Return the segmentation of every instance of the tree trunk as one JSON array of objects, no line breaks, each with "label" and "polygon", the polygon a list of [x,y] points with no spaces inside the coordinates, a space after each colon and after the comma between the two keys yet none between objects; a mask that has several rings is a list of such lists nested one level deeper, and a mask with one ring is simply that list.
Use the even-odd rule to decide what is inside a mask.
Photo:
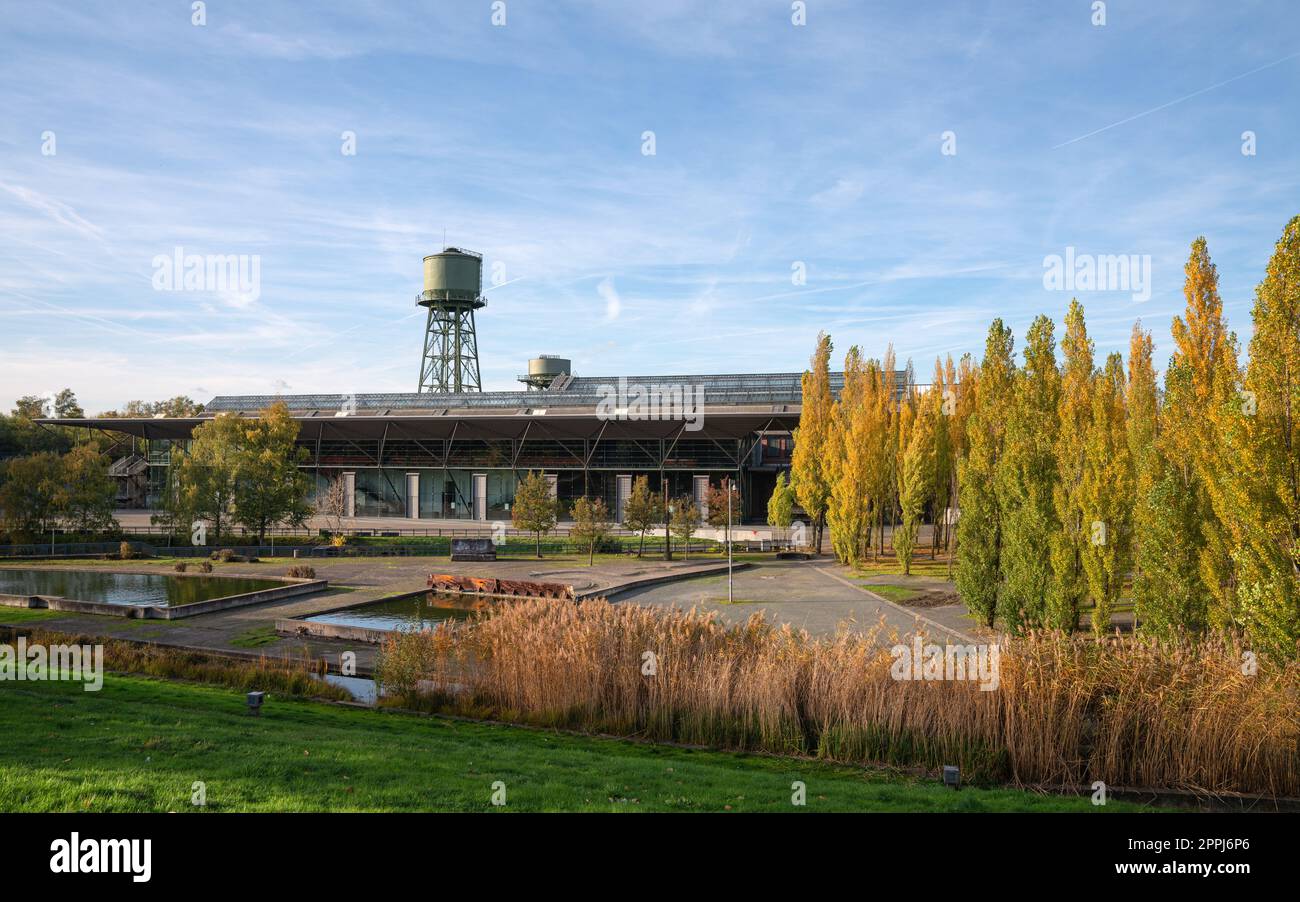
[{"label": "tree trunk", "polygon": [[640,533],[640,543],[637,557],[640,559],[643,555],[644,547],[645,531],[643,528]]}]

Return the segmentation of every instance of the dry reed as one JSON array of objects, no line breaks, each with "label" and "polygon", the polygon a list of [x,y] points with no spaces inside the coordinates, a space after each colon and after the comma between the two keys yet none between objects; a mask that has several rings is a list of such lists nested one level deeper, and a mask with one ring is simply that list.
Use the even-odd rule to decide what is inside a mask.
[{"label": "dry reed", "polygon": [[1163,641],[1123,636],[1097,641],[1042,632],[1002,642],[998,689],[984,692],[975,681],[902,681],[892,678],[890,646],[899,639],[879,629],[822,639],[755,617],[729,628],[715,614],[595,602],[562,604],[538,599],[501,606],[492,615],[391,638],[381,649],[377,672],[386,689],[405,703],[470,716],[730,749],[813,756],[835,761],[934,767],[957,763],[969,781],[1061,786],[1107,785],[1300,795],[1300,665],[1260,658],[1257,674],[1242,674],[1242,648],[1225,639]]}]

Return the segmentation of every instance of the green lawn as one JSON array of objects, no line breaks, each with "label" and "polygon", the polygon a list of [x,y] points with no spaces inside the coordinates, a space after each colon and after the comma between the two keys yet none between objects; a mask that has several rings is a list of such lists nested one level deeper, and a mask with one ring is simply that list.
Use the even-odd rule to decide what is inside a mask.
[{"label": "green lawn", "polygon": [[864,588],[889,600],[898,603],[903,603],[921,594],[920,590],[908,587],[886,584],[862,583]]},{"label": "green lawn", "polygon": [[19,624],[70,616],[68,612],[53,611],[48,609],[23,608],[4,606],[0,606],[0,624]]},{"label": "green lawn", "polygon": [[[71,683],[0,683],[0,811],[189,811],[192,782],[205,782],[208,811],[490,811],[493,782],[506,784],[507,811],[1133,811],[1121,802],[1095,809],[1087,798],[1043,796],[1007,789],[953,791],[905,776],[794,760],[688,750],[347,707],[283,698],[269,698],[261,718],[247,715],[243,695],[226,689],[122,676],[106,676],[103,691],[92,694]],[[807,784],[807,807],[791,806],[791,782]]]},{"label": "green lawn", "polygon": [[[869,577],[882,575],[901,576],[903,571],[902,565],[895,559],[887,558],[877,562],[865,561],[858,564],[854,572],[857,577]],[[914,557],[911,567],[911,576],[935,577],[943,579],[948,578],[948,563],[944,560],[932,561],[925,557]]]}]

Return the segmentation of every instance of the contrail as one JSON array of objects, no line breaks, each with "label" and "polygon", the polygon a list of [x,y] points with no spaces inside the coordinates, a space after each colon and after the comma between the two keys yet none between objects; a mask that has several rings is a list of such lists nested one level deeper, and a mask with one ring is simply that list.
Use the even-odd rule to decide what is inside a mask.
[{"label": "contrail", "polygon": [[1150,114],[1167,108],[1264,70],[1278,65],[1300,55],[1300,50],[1287,56],[1197,91],[1103,127],[1056,145],[1051,149],[1056,149],[1073,144],[1113,128],[1126,124]]}]

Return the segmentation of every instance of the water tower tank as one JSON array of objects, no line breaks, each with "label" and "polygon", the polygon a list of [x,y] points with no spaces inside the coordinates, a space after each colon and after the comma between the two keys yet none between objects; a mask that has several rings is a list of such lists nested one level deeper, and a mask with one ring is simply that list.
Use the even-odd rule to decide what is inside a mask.
[{"label": "water tower tank", "polygon": [[482,282],[482,259],[479,255],[453,247],[423,258],[424,286],[419,303],[425,306],[466,304],[476,307],[485,306],[481,300]]},{"label": "water tower tank", "polygon": [[561,376],[571,374],[571,363],[569,359],[553,355],[540,355],[529,361],[527,375],[519,377],[520,381],[535,389],[544,389]]}]

